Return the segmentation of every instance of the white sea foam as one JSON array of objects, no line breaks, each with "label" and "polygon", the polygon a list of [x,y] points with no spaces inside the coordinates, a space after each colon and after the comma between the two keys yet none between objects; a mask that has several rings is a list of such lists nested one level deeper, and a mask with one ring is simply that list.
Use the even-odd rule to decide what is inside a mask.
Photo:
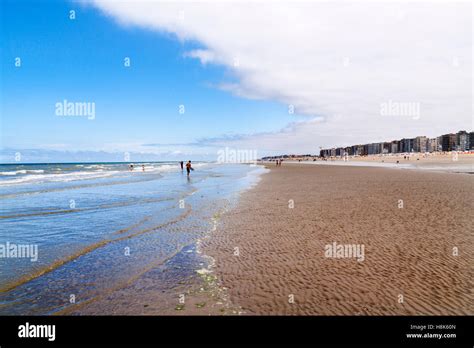
[{"label": "white sea foam", "polygon": [[44,170],[18,170],[14,171],[10,171],[0,172],[0,175],[7,176],[12,176],[20,174],[40,173],[44,173]]},{"label": "white sea foam", "polygon": [[6,186],[18,184],[32,183],[47,182],[66,182],[78,180],[93,179],[101,178],[106,177],[119,173],[119,171],[110,171],[106,172],[78,172],[55,174],[36,174],[28,175],[13,179],[9,180],[0,180],[0,186]]},{"label": "white sea foam", "polygon": [[[0,175],[7,176],[11,176],[16,175],[21,172],[23,171],[8,171],[6,172],[0,172]],[[25,171],[24,171],[25,173],[27,172]]]}]

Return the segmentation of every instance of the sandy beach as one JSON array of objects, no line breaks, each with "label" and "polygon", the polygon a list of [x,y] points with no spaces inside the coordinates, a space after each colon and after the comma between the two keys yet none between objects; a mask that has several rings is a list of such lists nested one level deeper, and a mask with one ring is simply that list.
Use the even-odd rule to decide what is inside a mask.
[{"label": "sandy beach", "polygon": [[[303,157],[285,158],[284,162],[288,164],[300,163],[305,164],[348,165],[378,167],[387,167],[411,169],[420,169],[434,171],[457,173],[474,173],[474,152],[457,152],[453,151],[451,152],[416,153],[384,154],[364,156],[331,157],[324,159],[317,157]],[[262,161],[261,164],[275,165],[275,161]]]},{"label": "sandy beach", "polygon": [[[258,186],[243,194],[237,207],[223,216],[217,229],[204,244],[205,253],[215,258],[214,271],[233,303],[240,306],[244,314],[285,315],[441,315],[474,314],[473,287],[473,240],[474,202],[472,194],[474,183],[474,175],[397,169],[342,166],[290,164],[281,167],[267,166],[272,170],[263,176]],[[364,254],[328,254],[328,249],[340,245],[357,246]]]},{"label": "sandy beach", "polygon": [[[474,152],[465,153],[459,152],[434,152],[432,153],[391,154],[387,155],[357,156],[352,156],[348,158],[348,161],[353,163],[362,164],[366,163],[370,165],[381,164],[389,165],[390,164],[420,169],[424,169],[436,171],[441,171],[469,173],[474,173]],[[336,158],[332,161],[339,162],[343,162],[343,158]]]}]

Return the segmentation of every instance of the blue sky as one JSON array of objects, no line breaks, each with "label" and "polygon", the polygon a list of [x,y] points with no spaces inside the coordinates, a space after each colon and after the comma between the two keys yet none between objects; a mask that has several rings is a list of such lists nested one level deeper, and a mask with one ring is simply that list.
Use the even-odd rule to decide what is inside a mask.
[{"label": "blue sky", "polygon": [[[154,152],[179,150],[184,146],[178,144],[195,144],[204,139],[277,130],[285,126],[291,119],[286,107],[276,102],[251,100],[235,96],[215,86],[223,81],[232,82],[235,78],[224,66],[204,65],[198,60],[184,56],[186,51],[200,47],[198,42],[178,40],[174,35],[127,26],[123,26],[94,8],[66,1],[8,1],[2,1],[2,59],[3,63],[2,88],[2,147],[12,149],[39,149],[55,151],[141,151],[141,143]],[[64,100],[75,102],[95,102],[96,114],[94,121],[83,117],[59,117],[55,115],[55,104]],[[194,151],[190,150],[193,146],[185,146],[186,150],[194,155],[206,153],[210,149],[195,146]],[[131,67],[124,67],[124,57],[131,57]],[[76,19],[70,21],[68,12],[75,9]],[[15,57],[21,57],[21,67],[15,67]],[[170,146],[153,147],[148,144],[175,144]],[[185,105],[185,114],[179,114],[179,105]]]},{"label": "blue sky", "polygon": [[[25,162],[120,160],[127,151],[133,160],[216,159],[216,152],[226,147],[256,151],[259,156],[287,153],[317,153],[320,147],[332,147],[391,140],[422,135],[430,137],[450,132],[473,129],[472,105],[472,2],[342,1],[231,1],[119,1],[111,0],[45,1],[3,0],[1,4],[1,137],[0,162],[12,162],[17,151]],[[56,116],[55,106],[61,101],[95,103],[95,118]],[[416,103],[419,115],[383,114],[383,105]],[[22,67],[15,67],[15,57],[21,57]],[[124,66],[125,56],[132,60],[129,68]],[[185,105],[185,114],[179,114],[179,105]],[[71,9],[75,11],[76,19],[69,19]]]}]

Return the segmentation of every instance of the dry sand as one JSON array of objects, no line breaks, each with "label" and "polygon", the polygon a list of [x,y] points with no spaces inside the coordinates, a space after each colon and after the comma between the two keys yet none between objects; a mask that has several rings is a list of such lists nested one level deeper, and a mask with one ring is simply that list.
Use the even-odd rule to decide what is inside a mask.
[{"label": "dry sand", "polygon": [[[413,170],[339,166],[287,165],[281,167],[269,166],[271,172],[264,175],[258,186],[242,195],[239,205],[223,217],[218,228],[204,245],[204,251],[216,259],[215,271],[222,285],[227,288],[230,300],[249,314],[340,315],[435,315],[474,314],[473,287],[474,175],[441,173]],[[360,262],[355,258],[325,258],[325,246],[334,242],[341,244],[363,244],[365,259]],[[294,200],[294,208],[290,208],[289,200]]]},{"label": "dry sand", "polygon": [[398,162],[403,165],[409,165],[421,169],[425,168],[444,169],[454,172],[458,170],[462,172],[469,172],[474,173],[474,153],[448,152],[436,152],[434,153],[413,153],[408,155],[404,154],[390,155],[382,155],[364,156],[352,157],[348,160],[356,162],[379,163],[394,163]]},{"label": "dry sand", "polygon": [[[293,163],[316,164],[332,164],[357,165],[362,166],[366,164],[370,166],[391,167],[396,166],[414,169],[425,169],[433,171],[437,171],[459,173],[474,173],[474,152],[433,152],[435,153],[388,154],[384,154],[365,156],[348,156],[347,158],[339,157],[331,157],[324,160],[319,158],[305,157],[289,159],[285,159],[284,163],[290,164]],[[263,163],[275,165],[275,162],[261,162]]]}]

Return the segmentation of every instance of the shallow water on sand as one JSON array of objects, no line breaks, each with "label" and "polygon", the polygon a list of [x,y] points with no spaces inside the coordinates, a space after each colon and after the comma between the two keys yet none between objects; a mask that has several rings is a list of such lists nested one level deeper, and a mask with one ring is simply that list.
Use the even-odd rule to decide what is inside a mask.
[{"label": "shallow water on sand", "polygon": [[[164,269],[171,259],[176,264],[180,252],[195,252],[193,245],[211,230],[213,217],[235,201],[239,192],[255,182],[262,168],[243,165],[196,164],[196,169],[188,179],[174,163],[148,163],[143,171],[130,172],[125,164],[98,164],[42,165],[0,168],[6,179],[0,179],[0,244],[12,243],[38,246],[38,260],[33,262],[28,258],[0,257],[0,314],[50,314],[70,310],[123,288],[132,288],[135,281],[156,268]],[[202,266],[203,261],[196,257],[182,267],[190,274]],[[163,277],[158,279],[162,288],[171,287],[177,277]]]}]

